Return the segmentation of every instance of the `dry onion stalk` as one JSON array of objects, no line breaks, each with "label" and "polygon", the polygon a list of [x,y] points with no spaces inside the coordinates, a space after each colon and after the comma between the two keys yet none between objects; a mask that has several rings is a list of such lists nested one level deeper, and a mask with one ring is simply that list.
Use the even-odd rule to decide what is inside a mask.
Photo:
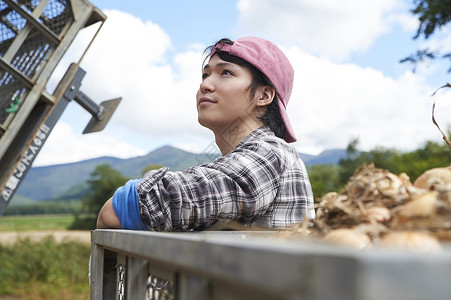
[{"label": "dry onion stalk", "polygon": [[441,250],[440,242],[451,242],[451,167],[437,168],[426,171],[412,184],[406,174],[396,175],[382,169],[375,168],[373,164],[358,169],[341,192],[332,192],[323,196],[317,206],[317,218],[307,226],[308,221],[304,221],[302,225],[294,226],[291,230],[282,233],[284,237],[313,238],[339,244],[358,249],[366,249],[373,246],[396,248],[412,251],[435,252]]}]

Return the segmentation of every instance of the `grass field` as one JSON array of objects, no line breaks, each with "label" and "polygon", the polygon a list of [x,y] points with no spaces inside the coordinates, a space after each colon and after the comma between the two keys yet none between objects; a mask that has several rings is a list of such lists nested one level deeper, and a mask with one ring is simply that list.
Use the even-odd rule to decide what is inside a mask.
[{"label": "grass field", "polygon": [[0,217],[0,231],[17,231],[40,230],[65,230],[71,225],[74,220],[74,215],[30,215],[28,216],[4,216]]},{"label": "grass field", "polygon": [[0,245],[0,299],[43,300],[68,300],[89,299],[88,265],[90,252],[90,246],[86,244],[74,242],[56,242],[53,237],[48,237],[38,242],[35,242],[28,239],[16,241],[13,245]]},{"label": "grass field", "polygon": [[[89,299],[89,286],[87,274],[90,251],[90,244],[73,241],[57,242],[54,237],[49,236],[37,241],[26,238],[17,240],[11,243],[0,243],[0,299],[35,300],[68,300]],[[58,231],[71,232],[65,230],[73,223],[74,215],[32,215],[28,216],[0,216],[0,231],[6,234],[10,232],[39,231],[45,232]]]}]

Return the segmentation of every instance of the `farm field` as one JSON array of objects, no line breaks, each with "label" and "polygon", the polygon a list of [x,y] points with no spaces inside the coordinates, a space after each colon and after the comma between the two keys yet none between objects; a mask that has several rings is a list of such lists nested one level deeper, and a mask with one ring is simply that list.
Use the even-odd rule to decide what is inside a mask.
[{"label": "farm field", "polygon": [[74,215],[22,215],[20,216],[4,216],[0,217],[0,232],[11,231],[18,231],[41,230],[66,230],[74,220]]},{"label": "farm field", "polygon": [[71,215],[38,215],[36,216],[6,216],[0,217],[0,272],[2,280],[0,284],[0,300],[37,299],[89,299],[88,265],[90,250],[90,231],[66,230],[75,218]]}]

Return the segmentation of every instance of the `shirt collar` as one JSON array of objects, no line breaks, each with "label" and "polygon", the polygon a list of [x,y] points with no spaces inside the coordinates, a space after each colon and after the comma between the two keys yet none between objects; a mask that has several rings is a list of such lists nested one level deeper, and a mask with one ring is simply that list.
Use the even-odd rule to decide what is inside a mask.
[{"label": "shirt collar", "polygon": [[274,133],[270,130],[269,126],[263,125],[265,126],[262,126],[252,132],[241,141],[237,146],[238,147],[239,147],[243,144],[249,142],[262,139],[262,138],[267,136],[269,135],[274,136]]}]

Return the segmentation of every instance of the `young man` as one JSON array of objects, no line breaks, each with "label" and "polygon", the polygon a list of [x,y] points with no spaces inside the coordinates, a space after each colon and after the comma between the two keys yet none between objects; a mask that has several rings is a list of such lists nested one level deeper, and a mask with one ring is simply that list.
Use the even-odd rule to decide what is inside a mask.
[{"label": "young man", "polygon": [[277,46],[266,40],[254,37],[245,37],[234,41],[223,39],[206,49],[210,52],[208,63],[203,67],[202,80],[196,98],[199,124],[213,131],[216,142],[223,156],[210,163],[190,168],[182,172],[171,172],[164,168],[146,173],[142,179],[132,180],[122,187],[105,203],[98,216],[97,228],[119,228],[141,230],[176,231],[203,230],[220,221],[236,221],[245,226],[256,225],[271,228],[284,228],[299,222],[305,217],[314,218],[312,191],[305,166],[295,149],[287,143],[296,141],[286,110],[292,88],[294,71],[287,58]]}]

